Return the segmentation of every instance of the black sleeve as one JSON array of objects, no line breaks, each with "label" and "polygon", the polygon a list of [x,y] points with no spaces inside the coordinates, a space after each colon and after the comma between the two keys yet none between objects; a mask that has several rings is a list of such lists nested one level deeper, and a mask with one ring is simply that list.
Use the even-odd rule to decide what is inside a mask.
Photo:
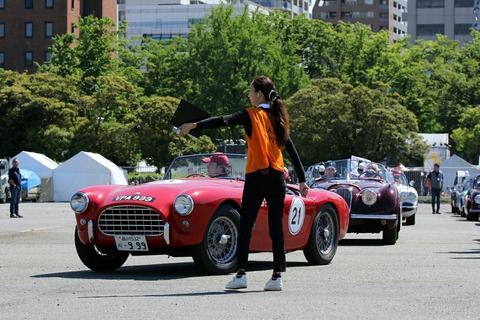
[{"label": "black sleeve", "polygon": [[197,128],[201,130],[204,129],[211,129],[226,126],[242,125],[244,128],[248,136],[251,136],[252,130],[252,123],[247,111],[245,109],[233,114],[215,117],[208,118],[197,122]]},{"label": "black sleeve", "polygon": [[289,137],[285,146],[286,149],[289,156],[292,161],[297,175],[300,183],[304,182],[306,181],[305,176],[305,171],[300,159],[300,158],[291,138]]}]

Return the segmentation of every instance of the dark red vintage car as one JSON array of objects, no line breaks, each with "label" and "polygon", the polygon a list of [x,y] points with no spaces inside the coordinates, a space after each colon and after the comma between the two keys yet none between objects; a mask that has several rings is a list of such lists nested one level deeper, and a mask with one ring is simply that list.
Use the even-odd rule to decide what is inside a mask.
[{"label": "dark red vintage car", "polygon": [[[335,192],[342,196],[348,204],[350,212],[350,221],[347,233],[378,233],[383,232],[383,242],[387,245],[393,245],[397,241],[402,221],[399,190],[395,185],[391,171],[386,169],[382,164],[364,161],[356,157],[349,159],[329,161],[311,166],[307,171],[310,187],[314,189],[321,189]],[[319,167],[326,171],[319,172]]]},{"label": "dark red vintage car", "polygon": [[[192,256],[197,265],[209,274],[222,274],[234,271],[237,251],[237,242],[246,159],[245,155],[226,154],[223,163],[225,173],[215,177],[208,176],[206,162],[213,154],[202,154],[175,158],[165,174],[164,179],[146,184],[134,186],[102,185],[85,188],[72,195],[71,206],[76,216],[75,244],[78,255],[87,268],[99,271],[112,271],[122,266],[129,256],[160,254],[175,256]],[[300,197],[298,185],[286,184],[286,191],[284,219],[285,247],[287,252],[302,250],[308,262],[315,265],[329,264],[334,257],[339,241],[345,236],[349,222],[348,205],[339,194],[323,190],[311,190],[307,198]],[[267,203],[260,210],[252,235],[250,252],[271,252],[271,243],[268,230]]]},{"label": "dark red vintage car", "polygon": [[465,215],[468,221],[478,221],[480,214],[480,175],[477,175],[473,180],[471,188],[465,191]]}]

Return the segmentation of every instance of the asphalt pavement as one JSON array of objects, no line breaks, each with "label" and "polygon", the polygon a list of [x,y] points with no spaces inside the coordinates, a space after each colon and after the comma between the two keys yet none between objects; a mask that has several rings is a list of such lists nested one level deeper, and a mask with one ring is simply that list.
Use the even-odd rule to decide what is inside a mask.
[{"label": "asphalt pavement", "polygon": [[9,219],[8,204],[0,204],[0,319],[230,319],[409,319],[480,319],[480,280],[478,275],[480,254],[480,222],[470,222],[449,212],[450,207],[443,203],[441,215],[432,215],[429,204],[421,204],[414,227],[403,225],[396,246],[384,246],[380,234],[350,234],[341,242],[334,260],[328,266],[309,266],[301,251],[287,254],[287,272],[283,274],[284,290],[280,292],[264,292],[263,288],[271,273],[271,253],[251,254],[247,289],[228,293],[222,289],[232,275],[212,276],[201,274],[189,257],[181,258],[162,256],[130,257],[122,268],[113,273],[98,273],[87,269],[77,257],[73,242],[74,216],[67,203],[20,203],[22,219]]}]

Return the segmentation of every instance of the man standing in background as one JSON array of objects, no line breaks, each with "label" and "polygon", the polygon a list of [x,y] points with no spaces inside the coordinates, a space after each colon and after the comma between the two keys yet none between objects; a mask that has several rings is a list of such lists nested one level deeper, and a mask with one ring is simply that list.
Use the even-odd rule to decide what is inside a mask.
[{"label": "man standing in background", "polygon": [[[440,206],[441,192],[443,188],[443,174],[439,169],[439,164],[435,162],[434,166],[434,170],[429,173],[427,177],[427,179],[430,181],[431,191],[432,214],[436,214],[434,213],[440,214],[439,210]],[[435,208],[435,203],[436,205],[436,211]]]},{"label": "man standing in background", "polygon": [[16,157],[12,161],[12,168],[9,169],[9,179],[11,199],[10,200],[10,218],[20,218],[24,217],[19,214],[19,204],[21,193],[21,176],[19,166],[19,161]]}]

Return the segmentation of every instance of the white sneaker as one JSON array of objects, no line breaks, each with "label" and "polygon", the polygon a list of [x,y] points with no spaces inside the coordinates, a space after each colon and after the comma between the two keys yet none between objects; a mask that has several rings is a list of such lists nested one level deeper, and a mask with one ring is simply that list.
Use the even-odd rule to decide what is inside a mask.
[{"label": "white sneaker", "polygon": [[267,282],[264,289],[266,291],[282,291],[282,285],[283,287],[282,279],[283,278],[279,277],[275,279],[270,278]]},{"label": "white sneaker", "polygon": [[237,277],[237,275],[235,275],[231,281],[229,281],[225,287],[225,289],[238,289],[247,288],[247,280],[246,275],[242,275],[241,277]]}]

